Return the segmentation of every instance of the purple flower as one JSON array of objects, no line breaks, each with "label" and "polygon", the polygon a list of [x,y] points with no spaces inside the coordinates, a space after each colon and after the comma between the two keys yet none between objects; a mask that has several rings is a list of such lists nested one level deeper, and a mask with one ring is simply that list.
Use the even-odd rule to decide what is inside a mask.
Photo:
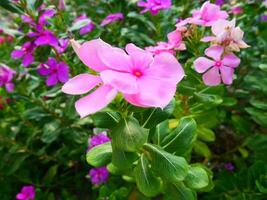
[{"label": "purple flower", "polygon": [[141,12],[142,14],[148,11],[152,14],[155,15],[161,10],[165,10],[170,9],[172,4],[171,1],[172,0],[147,0],[145,1],[139,1],[137,5],[140,7],[144,7],[144,8]]},{"label": "purple flower", "polygon": [[46,80],[46,85],[49,86],[53,86],[57,84],[59,82],[64,83],[68,81],[69,77],[69,67],[63,62],[57,62],[55,58],[48,58],[47,62],[44,64],[40,64],[40,65],[37,71],[38,71],[39,74],[43,76],[48,76],[48,78]]},{"label": "purple flower", "polygon": [[48,45],[55,47],[58,45],[58,40],[56,36],[49,30],[45,30],[39,27],[39,28],[36,29],[37,32],[30,32],[26,35],[29,36],[27,37],[34,38],[34,42],[37,47],[39,46]]},{"label": "purple flower", "polygon": [[89,175],[91,178],[91,180],[92,184],[97,185],[97,186],[107,181],[109,176],[109,173],[106,167],[100,167],[98,168],[94,168],[90,169],[89,174]]},{"label": "purple flower", "polygon": [[89,139],[89,146],[87,151],[88,151],[94,147],[101,144],[111,141],[111,140],[107,135],[106,137],[106,132],[102,132],[100,133],[99,133],[96,135],[90,138]]},{"label": "purple flower", "polygon": [[81,15],[74,20],[74,24],[75,24],[81,21],[86,20],[88,21],[88,23],[81,27],[80,32],[79,30],[80,35],[84,35],[94,30],[94,25],[90,18],[87,17],[86,14],[83,14]]},{"label": "purple flower", "polygon": [[262,15],[260,18],[261,21],[267,21],[267,15]]},{"label": "purple flower", "polygon": [[231,162],[226,163],[224,164],[224,168],[229,171],[233,171],[235,167],[234,166]]},{"label": "purple flower", "polygon": [[69,43],[69,39],[66,39],[62,38],[58,40],[58,45],[56,46],[54,46],[58,53],[60,54],[64,53],[64,52],[67,48]]},{"label": "purple flower", "polygon": [[215,3],[216,5],[221,6],[224,4],[224,0],[216,0]]},{"label": "purple flower", "polygon": [[35,198],[35,190],[34,186],[23,186],[23,187],[20,192],[16,195],[16,199],[19,200],[34,200]]},{"label": "purple flower", "polygon": [[28,66],[34,61],[33,52],[35,50],[36,46],[33,42],[27,42],[25,43],[24,43],[20,49],[13,50],[11,54],[11,57],[14,59],[18,59],[23,58],[22,65],[26,67]]},{"label": "purple flower", "polygon": [[5,86],[5,87],[7,91],[8,92],[12,92],[14,88],[14,83],[12,83],[12,80],[14,76],[17,73],[14,70],[3,64],[1,64],[0,67],[0,87]]},{"label": "purple flower", "polygon": [[43,11],[39,18],[38,23],[39,25],[43,26],[47,24],[47,22],[48,24],[47,19],[51,18],[55,15],[56,11],[53,9],[47,9]]},{"label": "purple flower", "polygon": [[101,26],[106,26],[108,24],[112,23],[116,21],[119,21],[124,19],[124,17],[122,13],[112,13],[114,14],[110,14],[103,19],[101,23]]}]

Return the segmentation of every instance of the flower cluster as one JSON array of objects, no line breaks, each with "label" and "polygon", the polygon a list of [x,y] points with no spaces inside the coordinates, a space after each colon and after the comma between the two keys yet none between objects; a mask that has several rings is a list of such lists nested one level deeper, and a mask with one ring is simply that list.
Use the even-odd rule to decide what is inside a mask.
[{"label": "flower cluster", "polygon": [[59,54],[64,52],[68,45],[68,40],[63,38],[59,39],[56,36],[53,32],[49,30],[45,27],[48,23],[47,19],[53,17],[56,13],[57,12],[53,9],[46,9],[45,10],[44,5],[41,5],[39,9],[39,16],[37,22],[36,21],[33,17],[26,14],[23,14],[21,17],[23,22],[29,25],[29,27],[33,30],[26,34],[29,39],[32,41],[28,41],[23,44],[19,49],[14,50],[11,54],[12,58],[17,59],[23,59],[22,64],[22,65],[26,67],[30,65],[34,60],[34,56],[33,54],[36,48],[40,46],[44,46],[47,45],[53,47]]},{"label": "flower cluster", "polygon": [[148,11],[153,15],[159,14],[157,13],[161,10],[167,10],[171,8],[171,4],[172,6],[171,0],[150,0],[142,1],[142,0],[137,3],[137,4],[139,7],[143,7],[144,9],[140,12],[143,13],[144,13]]},{"label": "flower cluster", "polygon": [[5,86],[5,87],[8,92],[12,92],[14,88],[14,83],[12,83],[12,80],[14,76],[17,73],[14,70],[3,64],[0,64],[0,87]]},{"label": "flower cluster", "polygon": [[[91,168],[88,174],[91,179],[92,184],[97,185],[97,186],[107,181],[109,176],[109,173],[106,167],[104,166],[96,168]],[[87,152],[91,150],[94,147],[107,142],[111,141],[111,139],[110,138],[106,136],[106,132],[102,132],[90,138],[89,139],[89,145],[87,151]]]},{"label": "flower cluster", "polygon": [[19,200],[34,200],[35,198],[35,190],[34,186],[28,185],[30,186],[23,186],[20,192],[16,195],[16,199]]},{"label": "flower cluster", "polygon": [[151,53],[139,48],[133,44],[128,44],[126,47],[126,52],[119,48],[113,47],[100,39],[97,39],[86,42],[81,45],[74,41],[72,43],[75,51],[84,64],[99,73],[99,75],[81,74],[71,79],[63,86],[62,91],[70,95],[84,94],[96,88],[94,91],[78,100],[75,104],[76,109],[82,118],[83,117],[96,112],[107,106],[116,96],[118,92],[121,92],[126,100],[133,105],[143,107],[157,107],[164,108],[172,99],[176,91],[176,85],[184,76],[184,70],[174,56],[168,53],[164,53],[154,56]]}]

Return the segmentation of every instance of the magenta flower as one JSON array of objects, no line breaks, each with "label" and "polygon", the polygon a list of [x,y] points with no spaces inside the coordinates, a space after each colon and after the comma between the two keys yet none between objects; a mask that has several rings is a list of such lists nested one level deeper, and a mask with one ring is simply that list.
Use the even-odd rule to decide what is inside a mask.
[{"label": "magenta flower", "polygon": [[108,180],[109,174],[109,173],[106,167],[100,167],[98,168],[94,168],[90,169],[89,174],[90,178],[91,176],[91,181],[94,185],[98,186],[103,183],[104,183]]},{"label": "magenta flower", "polygon": [[119,21],[124,19],[124,17],[122,13],[113,13],[115,14],[110,14],[103,19],[101,23],[101,26],[105,26],[114,22]]},{"label": "magenta flower", "polygon": [[5,87],[7,91],[8,92],[12,92],[14,88],[14,83],[12,83],[12,80],[14,76],[17,73],[14,70],[3,64],[0,64],[0,87],[5,86]]},{"label": "magenta flower", "polygon": [[89,139],[88,144],[89,142],[89,146],[87,150],[88,151],[94,147],[107,142],[111,141],[111,140],[106,134],[106,132],[102,132],[100,133],[99,133],[90,138]]},{"label": "magenta flower", "polygon": [[34,42],[37,47],[40,46],[49,45],[54,47],[58,46],[58,40],[56,36],[49,30],[45,30],[42,28],[38,28],[37,26],[36,32],[30,32],[26,35],[29,36],[27,37],[34,38]]},{"label": "magenta flower", "polygon": [[82,15],[78,17],[74,20],[74,24],[79,22],[83,20],[87,20],[89,22],[86,24],[82,27],[81,26],[80,32],[79,30],[80,35],[84,35],[94,30],[94,26],[95,27],[93,23],[90,18],[87,17],[86,14],[82,14]]},{"label": "magenta flower", "polygon": [[57,12],[53,9],[47,9],[43,11],[42,12],[39,17],[38,21],[38,25],[41,26],[47,25],[48,23],[47,19],[52,18],[56,13]]},{"label": "magenta flower", "polygon": [[26,67],[30,65],[34,60],[34,58],[33,53],[36,47],[36,45],[32,42],[28,42],[24,43],[20,49],[13,50],[11,53],[11,57],[15,59],[18,59],[23,58],[22,65]]},{"label": "magenta flower", "polygon": [[172,0],[148,0],[144,1],[139,1],[137,5],[144,8],[145,9],[141,11],[142,14],[148,11],[152,14],[155,15],[161,10],[165,10],[170,9],[172,4],[171,1]]},{"label": "magenta flower", "polygon": [[122,93],[126,100],[131,104],[142,107],[158,107],[163,108],[170,102],[174,95],[176,90],[176,85],[184,76],[184,70],[174,56],[168,53],[162,53],[153,57],[152,54],[137,47],[133,44],[128,44],[126,47],[127,55],[124,50],[113,47],[99,39],[86,42],[80,46],[73,42],[74,49],[83,62],[92,69],[100,73],[100,76],[98,76],[87,74],[80,74],[69,81],[63,86],[62,91],[73,95],[86,93],[101,84],[95,91],[77,101],[75,105],[77,112],[83,117],[96,112],[107,106],[115,97],[118,91]]},{"label": "magenta flower", "polygon": [[219,6],[218,6],[207,1],[208,2],[205,2],[199,10],[197,10],[193,11],[193,17],[187,19],[189,24],[195,24],[203,26],[209,26],[213,25],[216,21],[220,19],[224,19],[228,18],[228,15],[226,11],[221,11]]},{"label": "magenta flower", "polygon": [[69,44],[69,39],[65,38],[67,39],[62,38],[58,40],[58,45],[53,47],[57,50],[57,52],[60,54],[64,53],[67,48]]},{"label": "magenta flower", "polygon": [[228,12],[236,15],[238,14],[241,14],[243,11],[242,7],[237,6],[237,7],[230,8],[232,9]]},{"label": "magenta flower", "polygon": [[16,197],[17,200],[34,200],[35,198],[35,190],[34,186],[23,186],[23,187],[20,192],[20,193],[17,194]]},{"label": "magenta flower", "polygon": [[262,15],[260,18],[261,21],[267,21],[267,15]]},{"label": "magenta flower", "polygon": [[202,78],[205,84],[209,86],[215,86],[220,84],[221,82],[221,78],[223,83],[228,85],[232,84],[233,80],[234,69],[240,64],[240,59],[232,53],[227,54],[223,56],[224,48],[220,46],[211,46],[205,50],[205,55],[213,59],[214,60],[211,60],[205,57],[201,57],[197,58],[194,62],[195,70],[200,73],[204,73],[203,77]]},{"label": "magenta flower", "polygon": [[49,58],[45,64],[40,64],[40,65],[37,71],[38,71],[39,74],[43,76],[48,76],[48,78],[46,80],[46,85],[49,86],[53,86],[57,84],[59,82],[64,83],[68,81],[69,77],[69,67],[63,62],[57,62],[55,58]]},{"label": "magenta flower", "polygon": [[224,4],[224,0],[216,0],[215,3],[216,5],[221,6]]}]

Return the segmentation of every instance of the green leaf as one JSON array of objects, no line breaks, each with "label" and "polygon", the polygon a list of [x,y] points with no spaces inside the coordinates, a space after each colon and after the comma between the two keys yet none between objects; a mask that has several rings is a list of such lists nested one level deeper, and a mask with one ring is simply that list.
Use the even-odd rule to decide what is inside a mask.
[{"label": "green leaf", "polygon": [[4,8],[9,11],[13,12],[14,13],[22,13],[21,9],[18,7],[13,3],[8,0],[1,0],[0,2],[0,6]]},{"label": "green leaf", "polygon": [[173,99],[163,110],[159,108],[153,109],[149,109],[149,110],[144,112],[142,118],[145,120],[141,123],[143,124],[142,126],[146,128],[152,128],[156,126],[161,122],[169,118],[169,117],[173,112],[175,108],[175,100]]},{"label": "green leaf", "polygon": [[152,170],[154,170],[157,174],[158,175],[167,180],[173,182],[178,182],[184,180],[188,172],[188,165],[186,161],[183,157],[179,157],[169,153],[165,151],[158,147],[158,146],[146,143],[143,147],[145,151],[149,154],[146,154],[151,162]]},{"label": "green leaf", "polygon": [[199,127],[197,130],[197,134],[198,138],[206,142],[211,142],[215,141],[215,133],[210,129],[203,127]]},{"label": "green leaf", "polygon": [[93,147],[95,148],[90,149],[86,155],[86,159],[89,164],[95,167],[98,167],[103,166],[110,162],[111,161],[112,151],[111,142],[108,142],[103,144]]},{"label": "green leaf", "polygon": [[161,189],[161,184],[160,179],[155,177],[152,173],[151,169],[149,167],[149,162],[146,157],[145,158],[143,154],[140,158],[136,167],[134,170],[135,178],[138,189],[145,195],[149,197],[151,197],[155,196],[160,193]]},{"label": "green leaf", "polygon": [[52,122],[45,124],[43,129],[43,133],[41,137],[41,141],[43,141],[45,143],[50,143],[56,140],[57,139],[60,132],[60,125],[57,121],[53,121],[55,122]]},{"label": "green leaf", "polygon": [[207,172],[202,168],[198,166],[193,166],[189,168],[189,171],[187,176],[184,181],[187,186],[192,189],[200,189],[205,187],[208,186],[209,182],[209,178]]},{"label": "green leaf", "polygon": [[81,20],[73,24],[73,26],[69,28],[69,31],[73,31],[78,30],[83,27],[89,23],[90,23],[91,20],[89,19],[84,19],[82,20]]},{"label": "green leaf", "polygon": [[162,143],[163,148],[169,152],[174,152],[178,155],[183,155],[190,151],[197,136],[196,131],[197,126],[195,121],[193,120],[195,119],[185,117],[181,119],[179,124],[177,128],[164,138],[163,142]]},{"label": "green leaf", "polygon": [[112,128],[117,125],[117,124],[120,120],[120,114],[116,112],[100,112],[91,116],[91,117],[93,120],[96,127],[101,128]]},{"label": "green leaf", "polygon": [[43,182],[47,184],[52,182],[54,177],[56,176],[58,169],[58,165],[53,165],[55,166],[50,167],[46,174],[45,175],[43,179]]},{"label": "green leaf", "polygon": [[194,146],[194,148],[193,146],[195,152],[199,155],[204,156],[206,158],[210,158],[211,156],[211,152],[208,146],[204,143],[198,140],[196,142],[195,140]]},{"label": "green leaf", "polygon": [[128,118],[123,118],[118,124],[112,131],[112,136],[113,136],[112,140],[112,144],[113,146],[128,152],[134,152],[138,150],[147,140],[148,135],[148,131],[140,126],[138,122],[135,118],[131,117],[126,117]]},{"label": "green leaf", "polygon": [[246,112],[247,112],[251,115],[253,120],[265,128],[267,128],[267,111],[264,112],[264,111],[256,109],[251,107],[247,107],[246,109],[245,107]]},{"label": "green leaf", "polygon": [[129,168],[131,167],[133,162],[137,159],[137,154],[132,152],[126,152],[119,148],[117,148],[112,145],[112,164],[120,170]]},{"label": "green leaf", "polygon": [[167,190],[165,195],[164,196],[163,200],[196,200],[197,198],[197,197],[196,193],[192,190],[188,188],[182,183],[175,183],[177,184],[169,185],[167,186]]}]

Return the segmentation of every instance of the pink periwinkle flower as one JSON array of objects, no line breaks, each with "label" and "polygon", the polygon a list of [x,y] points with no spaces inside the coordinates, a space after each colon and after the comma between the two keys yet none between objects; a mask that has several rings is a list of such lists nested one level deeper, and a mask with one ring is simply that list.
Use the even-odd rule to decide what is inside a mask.
[{"label": "pink periwinkle flower", "polygon": [[173,55],[166,53],[162,53],[153,57],[151,53],[137,47],[133,44],[128,44],[126,47],[126,52],[122,49],[111,46],[100,39],[96,39],[84,43],[81,46],[73,41],[72,43],[75,51],[83,62],[92,69],[98,72],[101,76],[88,74],[81,74],[71,79],[63,86],[62,91],[68,94],[76,95],[79,94],[84,94],[96,87],[98,88],[93,92],[77,101],[75,105],[77,112],[83,117],[96,112],[107,106],[116,96],[118,91],[122,93],[125,99],[130,103],[136,106],[145,107],[157,107],[164,108],[171,100],[175,94],[176,90],[176,85],[184,76],[184,72],[182,67]]},{"label": "pink periwinkle flower", "polygon": [[235,15],[243,13],[243,11],[242,7],[238,6],[236,7],[230,8],[232,9],[228,12],[234,14],[235,14]]},{"label": "pink periwinkle flower", "polygon": [[81,28],[79,31],[80,35],[84,35],[94,30],[94,26],[95,27],[91,19],[86,16],[86,14],[83,14],[81,15],[74,20],[74,24],[79,22],[83,20],[87,20],[89,22],[82,27]]},{"label": "pink periwinkle flower", "polygon": [[114,22],[123,20],[124,18],[123,14],[121,13],[112,13],[114,14],[110,14],[103,19],[101,23],[101,26],[105,26]]},{"label": "pink periwinkle flower", "polygon": [[23,44],[20,49],[16,49],[11,52],[11,57],[14,59],[23,59],[22,64],[25,67],[29,66],[34,60],[34,58],[33,53],[36,47],[37,46],[33,43],[35,42],[27,42]]},{"label": "pink periwinkle flower", "polygon": [[201,39],[201,41],[206,42],[210,42],[226,47],[230,51],[239,51],[241,47],[242,48],[246,48],[250,46],[243,41],[243,37],[244,33],[239,27],[235,27],[236,22],[234,18],[232,21],[223,20],[219,20],[214,23],[211,28],[212,32],[215,36],[208,36]]},{"label": "pink periwinkle flower", "polygon": [[23,186],[20,192],[16,195],[16,199],[19,200],[34,200],[35,198],[35,190],[34,186],[30,186],[30,185],[28,186]]},{"label": "pink periwinkle flower", "polygon": [[106,167],[101,167],[97,168],[94,168],[90,169],[89,174],[89,175],[91,179],[92,184],[96,185],[97,186],[101,185],[101,184],[106,182],[108,180],[109,174],[109,173]]},{"label": "pink periwinkle flower", "polygon": [[67,38],[62,38],[58,40],[58,44],[55,46],[54,47],[57,51],[60,55],[61,54],[64,53],[67,48],[69,44],[69,39]]},{"label": "pink periwinkle flower", "polygon": [[106,132],[101,132],[96,135],[93,135],[95,136],[89,138],[88,142],[89,146],[87,150],[88,151],[94,147],[107,142],[111,141],[111,140],[106,134]]},{"label": "pink periwinkle flower", "polygon": [[[221,84],[221,79],[224,84],[228,85],[232,84],[233,80],[234,70],[240,63],[240,59],[232,53],[226,54],[224,56],[224,48],[220,46],[211,46],[205,50],[205,55],[208,56],[209,58],[202,57],[197,58],[194,62],[194,64],[195,70],[199,73],[204,73],[203,77],[202,78],[205,84],[209,86],[215,86]],[[208,59],[211,58],[214,60]]]},{"label": "pink periwinkle flower", "polygon": [[46,30],[42,28],[38,28],[37,27],[36,32],[30,32],[26,35],[29,36],[27,37],[34,38],[34,42],[37,47],[47,45],[54,46],[54,47],[58,45],[58,40],[56,36],[50,30]]},{"label": "pink periwinkle flower", "polygon": [[7,91],[8,92],[12,92],[14,88],[14,83],[12,83],[12,80],[14,76],[17,73],[14,70],[3,64],[0,64],[0,87],[5,86],[5,87]]},{"label": "pink periwinkle flower", "polygon": [[49,58],[46,63],[41,63],[37,71],[40,75],[44,76],[48,76],[48,78],[46,80],[46,85],[49,86],[53,86],[57,84],[59,82],[64,83],[68,81],[69,77],[69,69],[68,65],[63,62],[56,62],[58,61],[54,58]]},{"label": "pink periwinkle flower", "polygon": [[137,5],[144,8],[141,12],[142,14],[148,11],[152,14],[154,15],[159,14],[157,13],[161,10],[166,10],[170,9],[172,4],[171,1],[172,0],[148,0],[142,1],[143,0],[139,1]]},{"label": "pink periwinkle flower", "polygon": [[195,24],[203,26],[209,26],[213,25],[216,21],[220,19],[224,19],[228,18],[228,15],[226,11],[224,11],[220,10],[220,6],[213,4],[208,1],[206,2],[205,2],[199,10],[197,10],[193,11],[193,17],[187,19],[186,21],[191,24]]},{"label": "pink periwinkle flower", "polygon": [[183,37],[183,30],[176,29],[176,30],[169,33],[167,37],[168,37],[168,42],[159,42],[158,41],[157,46],[154,46],[146,47],[145,50],[150,52],[155,55],[165,52],[173,54],[175,54],[175,51],[179,50],[181,51],[186,49],[185,43],[182,41]]}]

